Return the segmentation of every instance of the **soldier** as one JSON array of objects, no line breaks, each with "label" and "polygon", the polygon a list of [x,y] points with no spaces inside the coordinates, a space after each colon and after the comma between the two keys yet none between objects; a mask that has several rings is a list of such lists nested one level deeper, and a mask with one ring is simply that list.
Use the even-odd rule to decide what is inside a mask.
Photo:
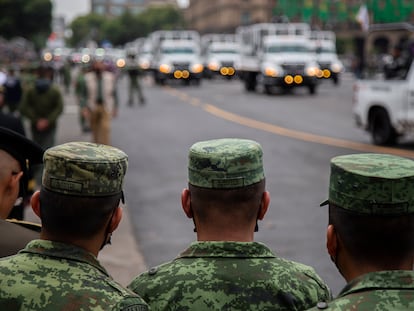
[{"label": "soldier", "polygon": [[324,309],[329,310],[414,310],[414,281],[413,262],[414,240],[414,161],[396,156],[381,154],[354,154],[335,157],[331,161],[331,170],[329,192],[329,199],[320,205],[329,205],[329,224],[327,230],[327,250],[338,270],[348,283],[335,300],[329,303],[321,302],[312,310]]},{"label": "soldier", "polygon": [[111,143],[111,136],[112,118],[117,117],[118,107],[118,99],[116,85],[116,78],[114,74],[108,70],[107,66],[103,60],[97,59],[92,62],[92,70],[85,74],[86,92],[86,104],[88,108],[83,111],[90,115],[85,115],[90,121],[90,126],[92,133],[92,138],[95,143],[110,145]]},{"label": "soldier", "polygon": [[127,168],[127,155],[119,149],[108,146],[84,142],[71,142],[47,149],[44,155],[44,166],[41,190],[34,193],[31,201],[33,212],[41,218],[42,226],[40,239],[29,242],[25,248],[16,255],[0,260],[0,310],[148,310],[146,303],[137,295],[115,282],[97,260],[98,253],[110,241],[112,232],[117,228],[122,216],[122,210],[119,204],[123,197],[122,185]]},{"label": "soldier", "polygon": [[[6,221],[15,204],[18,204],[18,198],[24,197],[24,191],[27,187],[29,176],[29,168],[33,165],[42,163],[43,149],[25,137],[13,131],[0,126],[0,257],[10,256],[15,254],[25,246],[29,241],[39,238],[39,227],[33,225],[31,230],[27,229],[22,226]],[[19,224],[24,225],[25,223],[19,221]]]},{"label": "soldier", "polygon": [[127,63],[127,67],[126,69],[129,80],[128,100],[128,104],[129,106],[133,106],[134,102],[134,93],[137,93],[140,106],[145,104],[145,100],[141,86],[140,79],[141,74],[142,76],[142,71],[135,59],[135,55],[131,54],[128,58]]},{"label": "soldier", "polygon": [[313,268],[278,257],[266,245],[254,241],[254,232],[258,230],[256,221],[264,219],[270,200],[270,195],[265,189],[265,178],[262,161],[262,148],[257,142],[243,139],[219,139],[195,143],[189,150],[188,177],[189,185],[181,194],[182,207],[186,216],[193,219],[198,240],[193,243],[173,261],[163,264],[137,276],[128,287],[142,296],[153,310],[303,310],[317,303],[318,299],[325,300],[331,299],[329,289],[316,274]]},{"label": "soldier", "polygon": [[[57,126],[58,119],[63,112],[63,99],[60,90],[52,81],[53,69],[47,65],[42,64],[37,69],[37,78],[33,86],[29,87],[24,93],[20,108],[21,115],[29,120],[32,137],[35,142],[45,149],[49,148],[55,145]],[[41,168],[34,170],[34,176],[37,187],[41,184]]]}]

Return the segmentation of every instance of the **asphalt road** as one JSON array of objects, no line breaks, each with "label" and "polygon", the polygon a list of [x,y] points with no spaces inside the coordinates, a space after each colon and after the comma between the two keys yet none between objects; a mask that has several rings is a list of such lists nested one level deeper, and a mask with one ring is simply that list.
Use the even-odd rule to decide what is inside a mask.
[{"label": "asphalt road", "polygon": [[130,107],[126,105],[126,80],[121,78],[119,85],[121,104],[118,118],[113,121],[113,144],[125,150],[130,158],[125,190],[127,203],[134,231],[146,264],[150,267],[172,259],[196,238],[193,228],[192,220],[187,218],[181,210],[180,197],[181,190],[187,185],[187,150],[195,141],[226,137],[239,137],[257,140],[263,147],[267,186],[271,196],[271,206],[264,220],[260,222],[256,240],[265,243],[280,256],[313,266],[331,288],[334,294],[338,293],[345,283],[330,260],[325,248],[325,231],[327,224],[327,210],[318,204],[327,197],[329,174],[329,161],[333,156],[359,152],[392,152],[414,158],[413,146],[410,142],[397,149],[377,148],[371,145],[369,136],[361,130],[354,127],[352,112],[352,77],[348,74],[338,87],[326,81],[320,86],[316,95],[308,95],[306,89],[298,90],[293,94],[268,96],[262,93],[246,93],[240,81],[215,80],[203,82],[201,86],[183,86],[177,83],[161,87],[153,85],[150,78],[143,81],[147,105]]}]

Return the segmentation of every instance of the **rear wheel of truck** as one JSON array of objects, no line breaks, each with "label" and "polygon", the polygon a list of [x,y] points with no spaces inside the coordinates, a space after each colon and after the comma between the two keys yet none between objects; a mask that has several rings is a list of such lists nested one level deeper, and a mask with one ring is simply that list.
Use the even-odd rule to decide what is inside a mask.
[{"label": "rear wheel of truck", "polygon": [[245,85],[245,89],[250,92],[251,91],[255,91],[257,82],[256,81],[256,74],[254,73],[247,73],[244,78]]},{"label": "rear wheel of truck", "polygon": [[382,109],[375,111],[371,117],[371,123],[370,125],[372,140],[375,145],[392,145],[396,143],[397,137],[395,130],[392,126],[387,112]]},{"label": "rear wheel of truck", "polygon": [[312,84],[308,86],[309,92],[309,94],[313,95],[316,94],[316,85],[314,84]]}]

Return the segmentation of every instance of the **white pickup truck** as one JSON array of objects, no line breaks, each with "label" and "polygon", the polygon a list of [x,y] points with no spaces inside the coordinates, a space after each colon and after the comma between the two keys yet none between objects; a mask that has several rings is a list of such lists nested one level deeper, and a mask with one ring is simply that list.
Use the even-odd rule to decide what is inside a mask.
[{"label": "white pickup truck", "polygon": [[381,145],[391,145],[397,142],[398,137],[406,135],[410,133],[414,133],[414,66],[412,62],[405,79],[379,80],[357,80],[354,85],[354,93],[353,97],[354,103],[353,111],[357,125],[370,133],[374,144]]}]

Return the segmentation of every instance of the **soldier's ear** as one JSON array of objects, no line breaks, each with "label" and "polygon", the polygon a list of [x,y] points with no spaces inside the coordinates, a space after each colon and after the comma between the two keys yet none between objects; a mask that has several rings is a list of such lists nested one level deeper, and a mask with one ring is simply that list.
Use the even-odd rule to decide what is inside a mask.
[{"label": "soldier's ear", "polygon": [[262,198],[260,208],[258,215],[258,219],[261,220],[263,219],[268,209],[270,202],[270,193],[267,191],[265,191],[262,196]]},{"label": "soldier's ear", "polygon": [[191,194],[188,188],[185,189],[184,188],[181,194],[181,201],[182,207],[184,212],[188,218],[193,218],[193,213],[191,205]]},{"label": "soldier's ear", "polygon": [[335,228],[332,224],[329,224],[327,230],[327,237],[326,244],[328,253],[334,260],[336,259],[335,257],[337,253],[338,243],[338,239]]},{"label": "soldier's ear", "polygon": [[40,191],[36,191],[32,196],[30,201],[33,212],[40,218],[41,218],[40,215]]}]

